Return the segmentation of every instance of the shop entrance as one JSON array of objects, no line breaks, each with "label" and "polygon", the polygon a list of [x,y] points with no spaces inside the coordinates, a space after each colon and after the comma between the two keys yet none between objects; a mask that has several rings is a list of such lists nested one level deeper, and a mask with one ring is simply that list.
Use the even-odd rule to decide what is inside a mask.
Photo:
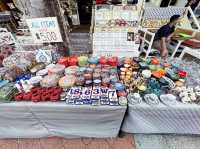
[{"label": "shop entrance", "polygon": [[91,24],[92,12],[92,0],[77,0],[78,5],[78,9],[80,22],[81,25],[89,25]]}]

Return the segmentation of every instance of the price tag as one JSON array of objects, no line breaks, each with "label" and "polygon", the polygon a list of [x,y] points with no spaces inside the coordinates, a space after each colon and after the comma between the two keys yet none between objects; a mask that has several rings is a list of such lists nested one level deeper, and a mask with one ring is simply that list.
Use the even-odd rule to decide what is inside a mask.
[{"label": "price tag", "polygon": [[45,18],[40,18],[28,19],[26,20],[29,27],[31,33],[36,43],[46,43],[59,42],[63,42],[60,32],[59,26],[56,17],[47,17]]}]

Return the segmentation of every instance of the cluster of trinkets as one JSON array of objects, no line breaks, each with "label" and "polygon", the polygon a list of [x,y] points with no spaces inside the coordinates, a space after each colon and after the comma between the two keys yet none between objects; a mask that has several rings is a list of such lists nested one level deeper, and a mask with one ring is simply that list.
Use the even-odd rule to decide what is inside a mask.
[{"label": "cluster of trinkets", "polygon": [[[13,99],[17,101],[29,101],[38,102],[53,101],[51,102],[66,100],[66,104],[73,104],[80,105],[84,104],[97,105],[108,105],[115,106],[120,105],[122,106],[127,105],[126,93],[124,85],[120,81],[118,74],[118,65],[119,59],[116,57],[101,57],[99,58],[95,57],[79,56],[62,57],[57,60],[57,63],[54,63],[53,58],[45,53],[38,51],[38,53],[34,55],[35,59],[32,58],[22,72],[20,71],[12,78],[1,83],[2,87],[8,85],[9,80],[13,82],[13,89],[18,90]],[[22,64],[20,59],[26,59],[23,57],[20,58],[17,63],[18,65]],[[2,72],[6,73],[8,69],[2,69]],[[37,59],[37,57],[45,57],[47,58],[41,58]],[[7,60],[4,62],[7,64]],[[14,65],[14,62],[10,62]],[[38,54],[43,54],[40,56]]]},{"label": "cluster of trinkets", "polygon": [[[176,105],[179,101],[183,103],[199,103],[200,91],[198,85],[187,87],[188,78],[192,79],[191,74],[184,70],[182,64],[174,62],[163,62],[159,59],[155,57],[145,59],[141,58],[133,58],[127,57],[123,58],[113,57],[95,57],[81,56],[57,57],[56,59],[50,51],[41,52],[40,49],[37,53],[23,54],[14,54],[5,59],[3,62],[4,67],[0,69],[1,78],[0,85],[0,96],[3,102],[4,97],[1,93],[9,92],[4,96],[10,100],[14,99],[17,101],[31,101],[35,102],[48,101],[66,101],[67,104],[82,105],[108,105],[115,106],[120,105],[122,106],[127,105],[127,101],[131,104],[137,104],[143,101],[150,105],[156,105],[162,102],[167,105]],[[193,73],[192,74],[197,75],[197,73]]]},{"label": "cluster of trinkets", "polygon": [[[167,105],[171,104],[172,105],[176,105],[178,101],[185,103],[189,103],[193,101],[198,101],[196,94],[200,93],[195,91],[199,88],[191,90],[194,92],[184,90],[180,91],[180,89],[186,86],[187,77],[188,73],[185,71],[176,63],[170,64],[172,63],[163,62],[155,57],[151,58],[145,59],[140,58],[134,59],[127,58],[123,59],[120,66],[120,70],[119,74],[121,81],[125,86],[128,94],[127,98],[130,104],[137,104],[143,101],[150,105],[156,105],[161,102]],[[174,90],[178,91],[176,90],[179,89],[179,94],[175,94]]]}]

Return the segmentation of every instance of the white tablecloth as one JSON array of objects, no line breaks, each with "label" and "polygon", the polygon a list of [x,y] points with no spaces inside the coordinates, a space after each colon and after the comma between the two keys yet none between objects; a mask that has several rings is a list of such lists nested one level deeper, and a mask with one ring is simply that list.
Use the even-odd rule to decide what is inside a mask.
[{"label": "white tablecloth", "polygon": [[79,106],[75,105],[68,105],[64,103],[43,103],[21,102],[16,102],[12,103],[4,103],[0,104],[0,138],[35,138],[57,136],[69,138],[86,137],[96,137],[100,138],[109,137],[116,137],[120,129],[121,125],[127,107],[113,106],[91,106],[83,105]]},{"label": "white tablecloth", "polygon": [[191,104],[185,104],[179,103],[178,105],[174,106],[167,106],[163,104],[161,104],[157,106],[151,106],[145,103],[141,103],[143,104],[133,105],[129,105],[128,108],[128,113],[125,117],[124,123],[122,129],[122,131],[130,133],[134,133],[155,134],[167,133],[181,134],[200,134],[200,105]]}]

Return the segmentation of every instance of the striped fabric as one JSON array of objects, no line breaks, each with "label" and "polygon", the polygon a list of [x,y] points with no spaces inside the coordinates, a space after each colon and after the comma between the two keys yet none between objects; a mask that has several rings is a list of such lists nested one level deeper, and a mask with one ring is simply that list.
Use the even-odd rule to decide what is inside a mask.
[{"label": "striped fabric", "polygon": [[200,134],[200,106],[198,105],[183,104],[181,103],[173,107],[174,106],[166,106],[162,103],[156,106],[150,106],[145,103],[141,103],[143,104],[133,105],[129,105],[128,113],[126,117],[125,118],[122,130],[125,132],[131,133],[158,134],[164,133],[169,134],[169,133],[182,134]]}]

